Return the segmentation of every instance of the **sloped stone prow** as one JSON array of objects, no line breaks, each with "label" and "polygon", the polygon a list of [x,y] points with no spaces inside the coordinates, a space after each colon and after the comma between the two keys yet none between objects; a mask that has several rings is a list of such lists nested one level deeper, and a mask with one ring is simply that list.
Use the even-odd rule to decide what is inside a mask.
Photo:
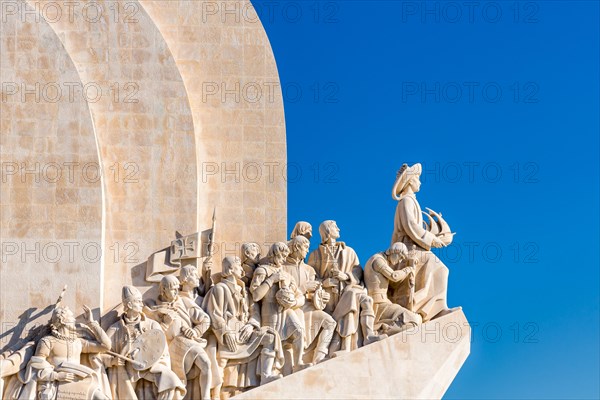
[{"label": "sloped stone prow", "polygon": [[346,399],[438,399],[443,396],[468,356],[470,351],[471,329],[462,310],[458,310],[420,326],[395,335],[376,343],[366,346],[347,354],[324,362],[305,370],[236,396],[235,399]]}]

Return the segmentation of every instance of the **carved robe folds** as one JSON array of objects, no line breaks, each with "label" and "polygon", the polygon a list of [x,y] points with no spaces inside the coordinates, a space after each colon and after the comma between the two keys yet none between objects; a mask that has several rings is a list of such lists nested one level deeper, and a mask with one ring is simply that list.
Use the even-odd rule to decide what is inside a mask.
[{"label": "carved robe folds", "polygon": [[[332,297],[324,310],[332,315],[337,324],[337,331],[341,337],[353,336],[352,348],[358,347],[358,334],[360,330],[360,322],[361,304],[365,314],[373,314],[372,308],[372,301],[368,297],[366,289],[360,286],[360,275],[362,271],[358,257],[353,249],[338,241],[332,246],[322,244],[310,254],[308,263],[313,266],[319,279],[323,280],[323,286]],[[348,275],[348,280],[342,281],[332,278],[332,273],[335,268]]]},{"label": "carved robe folds", "polygon": [[261,316],[262,326],[267,326],[276,330],[279,334],[282,341],[298,335],[303,336],[304,326],[304,321],[290,308],[283,308],[278,302],[276,295],[280,287],[280,282],[274,283],[269,281],[269,277],[278,271],[284,271],[271,265],[261,265],[255,270],[250,289],[255,300],[258,297],[261,302]]},{"label": "carved robe folds", "polygon": [[[154,383],[159,393],[168,390],[177,389],[179,398],[182,398],[186,391],[185,386],[172,370],[168,349],[165,345],[161,358],[150,368],[142,371],[136,370],[128,363],[124,366],[114,366],[109,369],[109,377],[113,399],[144,400],[149,400],[156,398],[155,389],[147,383]],[[112,350],[120,354],[128,354],[130,344],[142,333],[152,329],[161,330],[160,324],[155,321],[148,319],[142,314],[137,320],[129,321],[124,315],[106,331],[112,342]],[[146,382],[138,383],[141,379]]]},{"label": "carved robe folds", "polygon": [[[364,280],[367,287],[369,296],[373,299],[373,307],[375,314],[374,330],[379,330],[384,324],[393,329],[397,330],[407,325],[417,326],[421,321],[420,316],[410,311],[404,307],[389,300],[388,295],[388,291],[390,282],[385,275],[393,272],[386,259],[384,253],[378,253],[371,257],[366,263],[364,273]],[[405,276],[406,281],[409,278]]]},{"label": "carved robe folds", "polygon": [[[81,353],[97,353],[107,350],[110,346],[110,339],[98,324],[94,323],[90,328],[98,341],[81,339],[74,336],[61,338],[50,335],[43,337],[38,344],[34,356],[31,357],[26,374],[37,381],[37,396],[29,399],[38,398],[42,400],[50,400],[69,395],[69,387],[75,387],[77,394],[73,394],[72,398],[85,398],[85,396],[92,396],[99,399],[108,398],[107,394],[101,393],[108,390],[103,373],[100,368],[95,371],[81,364]],[[59,372],[69,372],[79,374],[74,383],[58,380]],[[35,391],[30,390],[26,396],[32,396]],[[23,394],[20,398],[26,398]]]},{"label": "carved robe folds", "polygon": [[[261,348],[267,340],[275,341],[276,359],[280,367],[283,360],[283,356],[279,336],[273,329],[266,327],[261,327],[261,318],[258,304],[254,302],[245,288],[228,280],[224,280],[213,287],[208,293],[204,301],[204,305],[211,318],[211,328],[218,341],[218,353],[219,365],[223,372],[223,386],[236,388],[242,390],[260,385],[260,372],[259,357],[261,353]],[[238,347],[234,351],[230,351],[224,343],[225,334],[233,334]],[[250,324],[254,329],[251,335],[246,340],[242,340],[241,335],[243,328]]]},{"label": "carved robe folds", "polygon": [[305,345],[308,349],[320,334],[322,335],[318,342],[316,350],[326,354],[328,353],[328,348],[331,341],[336,324],[335,320],[331,316],[321,309],[316,308],[313,300],[314,292],[308,291],[308,283],[317,281],[315,269],[301,260],[297,261],[288,258],[287,262],[283,267],[284,271],[292,277],[296,286],[303,299],[303,303],[294,308],[299,317],[303,318],[305,326]]},{"label": "carved robe folds", "polygon": [[[413,310],[423,316],[423,322],[428,321],[441,311],[447,309],[447,300],[448,269],[437,256],[430,251],[432,240],[436,236],[424,229],[421,208],[414,194],[405,194],[398,202],[395,216],[394,231],[392,237],[392,243],[401,242],[405,244],[409,251],[409,257],[417,259],[415,282]],[[392,301],[405,307],[408,306],[409,291],[408,282],[404,281],[397,285],[393,285]]]}]

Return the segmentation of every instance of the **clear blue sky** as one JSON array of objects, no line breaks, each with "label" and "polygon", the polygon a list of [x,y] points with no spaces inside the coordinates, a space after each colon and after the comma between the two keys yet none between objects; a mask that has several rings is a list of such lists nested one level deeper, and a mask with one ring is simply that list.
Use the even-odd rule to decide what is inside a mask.
[{"label": "clear blue sky", "polygon": [[442,212],[457,234],[453,246],[439,254],[450,269],[449,304],[462,305],[473,326],[472,353],[447,393],[445,398],[599,398],[599,64],[599,10],[597,1],[487,2],[428,2],[424,11],[422,2],[384,1],[255,1],[274,50],[284,90],[289,164],[294,174],[288,183],[288,224],[307,219],[316,228],[323,219],[337,219],[343,239],[356,250],[362,261],[389,245],[395,206],[390,194],[396,171],[403,162],[421,162],[426,170],[419,196],[421,204]]}]

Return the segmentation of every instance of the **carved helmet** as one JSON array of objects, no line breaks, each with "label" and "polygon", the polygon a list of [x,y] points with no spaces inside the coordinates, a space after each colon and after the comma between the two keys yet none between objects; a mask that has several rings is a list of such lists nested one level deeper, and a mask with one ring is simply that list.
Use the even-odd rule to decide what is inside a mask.
[{"label": "carved helmet", "polygon": [[136,287],[128,285],[122,287],[122,303],[126,303],[136,298],[141,298],[142,296],[140,292]]}]

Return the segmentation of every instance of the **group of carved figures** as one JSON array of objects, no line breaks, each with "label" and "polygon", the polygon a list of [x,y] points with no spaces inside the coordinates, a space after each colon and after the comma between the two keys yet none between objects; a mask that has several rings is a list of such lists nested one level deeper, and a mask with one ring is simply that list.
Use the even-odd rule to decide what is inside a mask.
[{"label": "group of carved figures", "polygon": [[[202,271],[190,265],[181,268],[179,276],[167,275],[160,280],[158,297],[143,301],[141,292],[131,285],[122,288],[123,315],[106,331],[93,319],[91,309],[84,307],[87,324],[78,327],[72,312],[58,302],[52,314],[47,333],[40,338],[0,357],[4,399],[204,399],[228,397],[280,378],[417,325],[449,312],[446,302],[448,270],[429,248],[448,245],[452,234],[432,226],[436,221],[430,218],[431,226],[423,222],[421,210],[414,193],[419,190],[421,166],[411,167],[404,165],[398,173],[393,194],[398,201],[392,244],[388,249],[371,257],[362,268],[355,250],[339,240],[340,230],[334,220],[323,221],[319,226],[320,244],[308,257],[312,228],[308,222],[297,222],[289,241],[271,244],[267,256],[262,259],[258,243],[242,244],[240,257],[228,256],[222,260],[221,280],[215,284],[201,282]],[[201,268],[211,269],[212,260],[208,257]]]}]

